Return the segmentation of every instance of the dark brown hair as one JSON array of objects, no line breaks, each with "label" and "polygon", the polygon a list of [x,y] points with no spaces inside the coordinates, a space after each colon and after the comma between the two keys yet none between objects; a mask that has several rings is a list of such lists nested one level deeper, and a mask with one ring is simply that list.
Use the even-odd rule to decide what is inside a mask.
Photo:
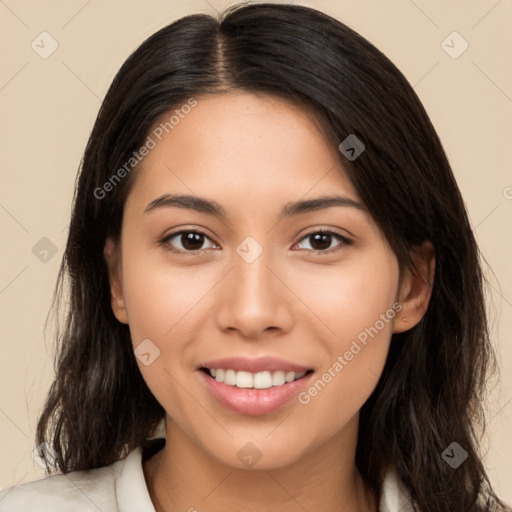
[{"label": "dark brown hair", "polygon": [[[384,467],[392,464],[411,493],[419,510],[426,512],[503,510],[504,505],[494,495],[478,452],[479,426],[483,426],[482,398],[489,369],[495,362],[488,331],[484,299],[484,282],[479,253],[464,204],[439,138],[413,88],[390,60],[360,35],[338,21],[314,9],[293,5],[255,4],[234,6],[217,18],[203,14],[184,17],[151,35],[124,63],[106,94],[86,148],[78,177],[67,244],[52,305],[62,305],[63,284],[69,279],[69,306],[64,327],[57,332],[56,375],[37,427],[37,443],[48,442],[57,453],[56,467],[64,473],[110,465],[147,440],[165,413],[146,385],[137,366],[127,325],[119,323],[112,313],[108,271],[102,252],[107,235],[119,239],[124,206],[136,169],[100,198],[97,192],[145,141],[151,128],[162,115],[198,96],[236,90],[269,94],[300,104],[314,112],[336,146],[352,133],[365,144],[365,152],[353,162],[339,153],[353,185],[395,252],[401,268],[411,267],[410,250],[429,240],[436,251],[436,270],[429,309],[420,323],[408,332],[393,335],[387,362],[376,389],[361,410],[356,462],[366,484],[379,493]],[[454,441],[468,453],[467,459],[455,470],[440,455]]]}]

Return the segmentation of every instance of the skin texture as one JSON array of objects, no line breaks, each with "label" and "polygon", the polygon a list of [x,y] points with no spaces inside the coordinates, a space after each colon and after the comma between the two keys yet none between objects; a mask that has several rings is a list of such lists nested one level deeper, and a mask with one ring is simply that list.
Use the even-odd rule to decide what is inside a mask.
[{"label": "skin texture", "polygon": [[[374,389],[384,366],[392,333],[409,329],[418,323],[427,309],[431,289],[425,279],[406,271],[400,284],[398,261],[369,213],[352,207],[338,206],[279,219],[279,210],[289,202],[336,194],[360,201],[341,164],[337,148],[330,144],[310,115],[283,100],[255,94],[234,92],[197,98],[199,103],[146,155],[125,205],[120,246],[108,239],[104,253],[110,269],[113,311],[120,322],[129,324],[134,348],[148,338],[160,349],[160,354],[148,367],[137,361],[146,383],[167,412],[167,446],[143,465],[149,490],[157,511],[200,510],[247,510],[291,512],[305,509],[326,512],[377,511],[377,497],[366,491],[354,462],[359,410]],[[402,308],[307,405],[293,399],[275,412],[258,416],[241,415],[221,407],[204,386],[197,369],[201,362],[230,356],[258,357],[272,355],[314,369],[312,384],[346,352],[361,331],[373,325],[398,300]],[[165,193],[195,195],[216,201],[228,212],[225,219],[178,207],[162,207],[144,213],[148,204]],[[183,229],[204,231],[207,235],[196,253],[187,252],[180,235],[161,243],[165,236]],[[253,263],[247,263],[235,250],[248,235],[254,238],[264,251]],[[434,259],[428,244],[414,256],[421,273],[433,277]],[[236,454],[250,441],[262,456],[255,466],[247,468]],[[309,235],[328,228],[353,241],[349,245],[334,236],[321,246]]]}]

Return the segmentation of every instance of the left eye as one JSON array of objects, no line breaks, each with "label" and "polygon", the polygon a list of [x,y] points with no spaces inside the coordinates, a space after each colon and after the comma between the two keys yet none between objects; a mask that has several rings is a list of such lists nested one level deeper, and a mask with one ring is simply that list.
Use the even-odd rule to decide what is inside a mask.
[{"label": "left eye", "polygon": [[[311,250],[318,253],[325,252],[330,252],[331,246],[333,239],[338,239],[341,243],[338,244],[334,250],[337,250],[341,246],[346,245],[350,245],[351,241],[347,238],[335,232],[328,230],[322,230],[308,234],[300,240],[312,240],[314,246],[309,242],[310,247],[305,247],[307,250]],[[299,242],[299,246],[304,249],[304,244]]]}]

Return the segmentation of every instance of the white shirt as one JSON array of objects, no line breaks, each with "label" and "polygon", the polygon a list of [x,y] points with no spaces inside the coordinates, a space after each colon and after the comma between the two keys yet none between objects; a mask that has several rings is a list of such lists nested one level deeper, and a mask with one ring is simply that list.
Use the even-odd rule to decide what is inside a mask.
[{"label": "white shirt", "polygon": [[[66,474],[56,474],[42,479],[13,486],[0,492],[0,512],[155,512],[146,484],[142,464],[143,460],[142,451],[139,447],[128,454],[126,458],[108,466],[87,471],[77,471]],[[410,496],[392,469],[388,469],[384,479],[379,512],[414,512]],[[197,511],[202,509],[197,503]]]}]

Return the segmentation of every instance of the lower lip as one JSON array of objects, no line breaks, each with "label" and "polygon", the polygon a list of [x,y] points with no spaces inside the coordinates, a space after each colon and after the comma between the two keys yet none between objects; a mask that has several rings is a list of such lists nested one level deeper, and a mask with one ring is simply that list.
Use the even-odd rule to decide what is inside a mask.
[{"label": "lower lip", "polygon": [[308,374],[298,380],[278,386],[264,389],[242,389],[219,382],[201,370],[199,370],[201,377],[212,394],[221,405],[234,412],[252,416],[267,414],[277,410],[283,406],[303,390],[313,373]]}]

